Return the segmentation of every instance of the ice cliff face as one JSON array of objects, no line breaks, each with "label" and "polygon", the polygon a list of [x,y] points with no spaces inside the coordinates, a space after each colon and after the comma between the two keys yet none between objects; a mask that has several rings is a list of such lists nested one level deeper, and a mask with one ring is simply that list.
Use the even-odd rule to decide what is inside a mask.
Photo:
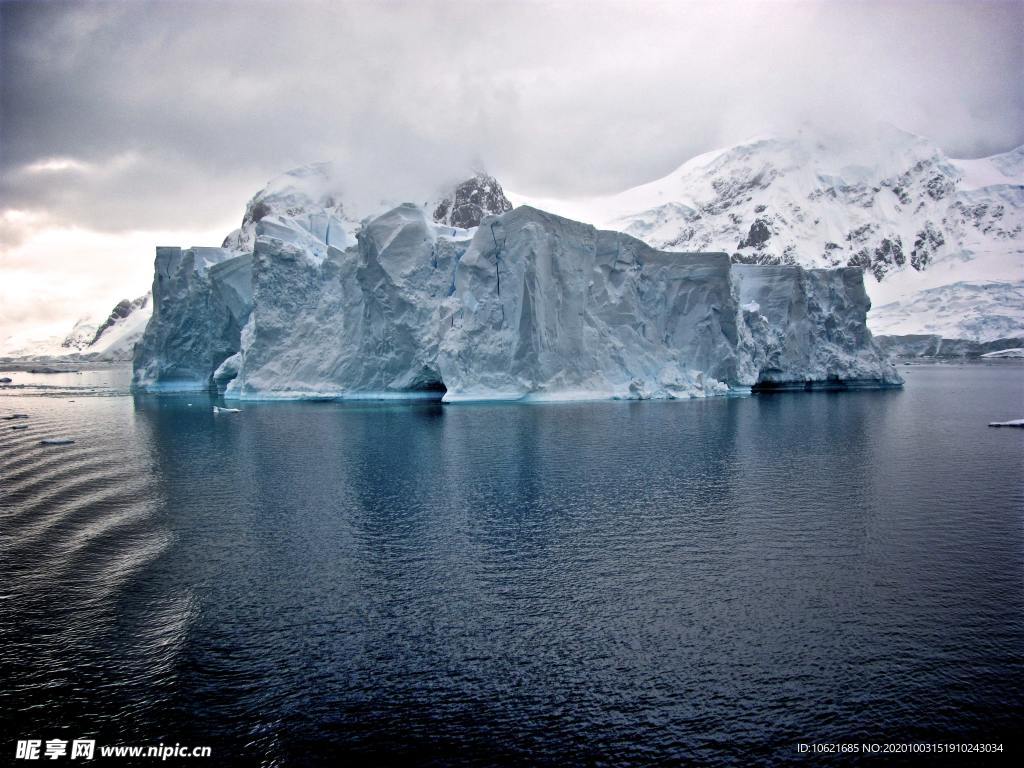
[{"label": "ice cliff face", "polygon": [[786,388],[843,383],[847,386],[875,386],[879,380],[890,383],[898,380],[885,355],[874,342],[865,324],[870,303],[864,287],[863,273],[858,268],[808,269],[792,265],[752,266],[735,264],[732,269],[742,310],[745,329],[749,335],[747,380],[763,388]]},{"label": "ice cliff face", "polygon": [[503,216],[485,220],[456,269],[453,298],[446,304],[452,321],[444,336],[438,363],[450,400],[537,397],[675,397],[726,392],[730,383],[739,383],[737,308],[730,281],[730,262],[725,254],[666,254],[623,234],[605,231],[524,206]]},{"label": "ice cliff face", "polygon": [[[671,253],[654,249],[636,239],[526,207],[510,211],[497,183],[479,176],[455,189],[448,204],[402,204],[352,226],[335,199],[328,210],[304,193],[282,210],[267,194],[251,203],[242,227],[220,249],[158,249],[154,287],[154,315],[135,357],[135,385],[147,389],[220,387],[228,398],[391,397],[445,397],[447,401],[482,399],[550,399],[592,397],[663,398],[711,395],[768,383],[802,386],[888,385],[901,380],[877,349],[863,322],[868,303],[859,271],[827,272],[791,267],[737,267],[725,253]],[[251,236],[253,253],[243,252]]]},{"label": "ice cliff face", "polygon": [[153,313],[141,342],[135,347],[134,366],[134,383],[154,390],[165,389],[183,390],[209,388],[215,370],[239,349],[241,328],[247,319],[251,308],[252,257],[248,254],[237,256],[222,248],[195,248],[157,247],[153,288]]},{"label": "ice cliff face", "polygon": [[226,385],[228,396],[260,398],[338,396],[384,397],[401,395],[411,397],[441,390],[441,375],[437,366],[437,349],[441,334],[442,306],[451,289],[455,266],[467,243],[438,236],[439,227],[426,219],[422,210],[412,204],[400,206],[367,223],[358,233],[356,245],[343,251],[330,246],[324,260],[313,258],[301,245],[281,238],[281,231],[258,236],[253,264],[253,310],[238,353],[218,375],[220,379],[237,370],[237,376]]}]

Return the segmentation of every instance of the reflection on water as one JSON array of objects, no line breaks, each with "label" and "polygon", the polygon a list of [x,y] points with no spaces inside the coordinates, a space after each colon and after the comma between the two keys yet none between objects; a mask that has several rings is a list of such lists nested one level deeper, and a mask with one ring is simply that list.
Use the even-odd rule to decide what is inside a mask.
[{"label": "reflection on water", "polygon": [[[460,406],[281,403],[248,406],[238,415],[213,415],[208,397],[4,397],[0,409],[30,413],[30,430],[0,434],[0,702],[5,738],[96,736],[106,742],[211,744],[224,762],[304,765],[346,756],[440,764],[510,760],[538,763],[695,761],[722,765],[794,761],[797,740],[942,740],[1008,737],[1022,715],[1023,434],[984,426],[1024,412],[1024,368],[1004,367],[909,368],[904,391],[771,396],[686,402]],[[40,447],[39,438],[69,435],[72,446]]]}]

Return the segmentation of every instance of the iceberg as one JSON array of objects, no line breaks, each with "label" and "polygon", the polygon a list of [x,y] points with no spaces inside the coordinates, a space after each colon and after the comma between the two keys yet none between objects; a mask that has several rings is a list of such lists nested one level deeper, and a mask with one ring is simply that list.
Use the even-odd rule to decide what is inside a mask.
[{"label": "iceberg", "polygon": [[358,224],[340,218],[345,207],[318,182],[316,199],[301,196],[295,187],[302,174],[287,182],[286,209],[264,190],[248,207],[242,229],[229,236],[223,248],[157,248],[152,316],[135,356],[134,385],[143,390],[217,389],[228,400],[309,399],[442,399],[446,402],[483,400],[670,399],[741,393],[770,388],[899,386],[901,378],[867,329],[868,299],[861,270],[734,264],[726,253],[687,253],[658,250],[627,234],[604,230],[525,205],[512,210],[495,179],[479,174],[436,204],[400,203],[363,218]]},{"label": "iceberg", "polygon": [[1000,422],[991,422],[987,425],[990,427],[1013,427],[1024,428],[1024,418]]}]

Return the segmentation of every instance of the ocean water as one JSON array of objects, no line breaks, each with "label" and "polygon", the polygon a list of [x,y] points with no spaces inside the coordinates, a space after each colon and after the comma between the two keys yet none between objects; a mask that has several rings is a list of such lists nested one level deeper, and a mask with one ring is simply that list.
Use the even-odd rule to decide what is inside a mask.
[{"label": "ocean water", "polygon": [[[123,369],[52,376],[11,373],[15,386],[0,391],[0,416],[25,412],[27,421],[0,421],[0,753],[13,758],[16,739],[95,738],[98,744],[210,745],[217,765],[416,764],[815,764],[826,760],[798,756],[797,742],[1002,742],[1012,749],[1024,709],[1024,430],[987,428],[987,421],[1024,417],[1024,365],[906,367],[903,391],[779,394],[682,402],[492,405],[279,403],[247,406],[237,415],[214,415],[207,395],[130,396]],[[829,756],[827,764],[878,764],[878,758]],[[73,437],[72,446],[40,446],[46,437]]]}]

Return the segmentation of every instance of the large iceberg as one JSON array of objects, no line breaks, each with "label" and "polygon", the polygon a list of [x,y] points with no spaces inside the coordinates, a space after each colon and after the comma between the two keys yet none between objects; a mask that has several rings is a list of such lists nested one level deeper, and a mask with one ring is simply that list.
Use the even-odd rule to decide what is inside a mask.
[{"label": "large iceberg", "polygon": [[443,398],[447,402],[485,399],[678,398],[744,392],[753,388],[896,386],[902,381],[866,328],[867,299],[861,270],[737,265],[725,253],[682,253],[657,250],[632,237],[523,206],[512,210],[495,180],[480,174],[437,201],[398,204],[356,222],[333,195],[324,194],[319,172],[315,197],[295,187],[311,175],[299,175],[250,203],[242,228],[229,236],[222,248],[158,248],[153,289],[153,316],[135,356],[135,385],[146,390],[217,388],[229,399],[333,398]]}]

